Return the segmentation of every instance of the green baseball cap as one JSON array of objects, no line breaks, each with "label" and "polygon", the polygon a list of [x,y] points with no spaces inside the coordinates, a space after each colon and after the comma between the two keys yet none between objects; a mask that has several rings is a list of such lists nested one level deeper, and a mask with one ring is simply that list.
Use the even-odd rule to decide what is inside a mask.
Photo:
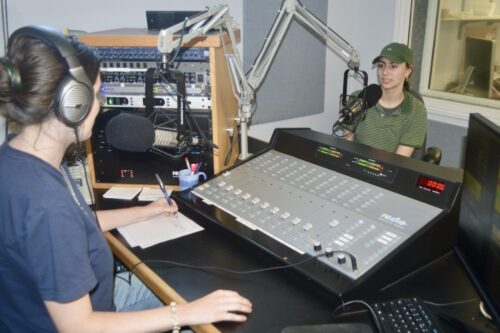
[{"label": "green baseball cap", "polygon": [[384,57],[388,59],[392,62],[397,64],[404,63],[411,65],[413,64],[413,53],[410,48],[408,48],[405,44],[399,43],[390,43],[382,49],[380,55],[375,58],[372,62],[372,64],[379,62],[380,58]]}]

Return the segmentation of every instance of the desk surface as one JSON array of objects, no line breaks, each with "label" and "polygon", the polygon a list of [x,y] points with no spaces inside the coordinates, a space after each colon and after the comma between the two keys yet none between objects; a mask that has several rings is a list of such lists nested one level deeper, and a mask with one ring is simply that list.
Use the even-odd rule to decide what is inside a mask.
[{"label": "desk surface", "polygon": [[[241,324],[225,323],[198,326],[194,328],[196,332],[212,333],[219,332],[227,333],[240,332],[279,333],[286,327],[298,325],[313,325],[338,322],[361,322],[372,324],[370,318],[365,309],[352,307],[342,315],[335,317],[334,310],[343,302],[338,297],[327,291],[293,269],[286,269],[249,274],[238,274],[209,269],[182,268],[177,265],[165,262],[169,261],[196,266],[214,266],[239,271],[257,270],[283,265],[264,251],[221,228],[185,206],[178,200],[181,211],[205,228],[205,230],[182,238],[159,244],[147,249],[131,248],[116,231],[106,234],[114,252],[130,267],[142,261],[134,270],[158,295],[166,303],[173,299],[190,301],[221,288],[235,290],[252,300],[254,310],[246,322]],[[373,290],[362,299],[369,302],[416,296],[426,301],[443,304],[469,300],[473,301],[457,305],[436,307],[442,312],[461,319],[468,324],[483,332],[498,332],[489,326],[479,313],[477,294],[454,253],[450,253],[423,267],[402,279],[384,287],[380,290]],[[137,203],[102,199],[98,203],[98,207],[103,209],[129,206]],[[262,145],[250,140],[252,152],[262,149]],[[443,328],[450,329],[443,323]]]},{"label": "desk surface", "polygon": [[[147,282],[152,288],[168,288],[160,297],[167,302],[171,299],[180,296],[189,302],[219,288],[232,289],[251,299],[255,310],[249,317],[247,322],[242,324],[221,323],[194,328],[200,332],[247,332],[280,333],[285,327],[297,325],[310,325],[339,322],[360,322],[371,323],[368,314],[358,308],[353,308],[339,317],[335,317],[333,311],[342,302],[338,297],[326,291],[292,269],[287,269],[249,274],[239,274],[209,269],[184,268],[166,261],[198,266],[214,266],[239,271],[255,270],[282,265],[263,251],[205,220],[195,216],[181,205],[181,210],[205,228],[205,230],[182,238],[163,243],[147,249],[130,248],[117,232],[109,236],[125,250],[125,256],[143,261],[149,270]],[[370,302],[404,297],[417,296],[427,301],[441,304],[467,300],[475,300],[459,305],[439,307],[439,311],[455,316],[484,332],[496,332],[486,325],[478,310],[478,296],[454,254],[450,253],[400,280],[368,295],[362,299]],[[114,200],[105,200],[100,204],[107,209],[124,205]]]}]

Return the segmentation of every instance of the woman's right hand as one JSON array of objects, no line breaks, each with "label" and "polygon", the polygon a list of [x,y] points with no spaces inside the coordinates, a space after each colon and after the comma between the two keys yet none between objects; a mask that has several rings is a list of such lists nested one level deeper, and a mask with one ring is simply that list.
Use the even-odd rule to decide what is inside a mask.
[{"label": "woman's right hand", "polygon": [[189,303],[177,305],[177,315],[181,326],[185,326],[203,324],[207,324],[222,321],[229,321],[242,322],[246,320],[248,314],[252,312],[252,303],[247,299],[243,297],[236,292],[228,290],[218,290]]}]

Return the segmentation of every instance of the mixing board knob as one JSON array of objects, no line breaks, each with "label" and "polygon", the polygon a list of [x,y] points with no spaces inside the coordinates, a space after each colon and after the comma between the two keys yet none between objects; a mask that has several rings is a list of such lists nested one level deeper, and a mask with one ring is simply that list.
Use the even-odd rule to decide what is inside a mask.
[{"label": "mixing board knob", "polygon": [[346,258],[345,254],[339,254],[337,257],[337,261],[339,264],[343,264],[346,263]]},{"label": "mixing board knob", "polygon": [[333,249],[331,247],[327,247],[326,249],[325,247],[325,254],[327,258],[328,256],[328,258],[333,256]]},{"label": "mixing board knob", "polygon": [[321,242],[316,240],[313,243],[313,247],[314,251],[321,251],[322,247]]}]

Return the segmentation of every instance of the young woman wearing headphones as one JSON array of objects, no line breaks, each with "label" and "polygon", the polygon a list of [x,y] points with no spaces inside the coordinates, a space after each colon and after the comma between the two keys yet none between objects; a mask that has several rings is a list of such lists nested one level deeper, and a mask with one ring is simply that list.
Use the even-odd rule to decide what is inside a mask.
[{"label": "young woman wearing headphones", "polygon": [[[7,56],[0,59],[0,108],[3,115],[21,125],[20,133],[10,138],[0,147],[0,264],[0,320],[10,332],[150,332],[179,331],[180,326],[210,323],[221,321],[244,321],[253,308],[248,300],[232,291],[220,290],[187,304],[165,306],[154,299],[148,290],[141,300],[135,293],[133,302],[141,305],[128,307],[118,303],[114,293],[113,256],[101,232],[156,216],[175,213],[177,205],[170,206],[162,199],[143,207],[94,212],[89,209],[68,173],[63,161],[64,154],[72,143],[84,141],[90,137],[95,119],[99,111],[99,104],[96,97],[100,88],[99,62],[88,47],[71,41],[48,27],[30,26],[15,31],[9,39]],[[128,299],[122,295],[120,301]]]}]

